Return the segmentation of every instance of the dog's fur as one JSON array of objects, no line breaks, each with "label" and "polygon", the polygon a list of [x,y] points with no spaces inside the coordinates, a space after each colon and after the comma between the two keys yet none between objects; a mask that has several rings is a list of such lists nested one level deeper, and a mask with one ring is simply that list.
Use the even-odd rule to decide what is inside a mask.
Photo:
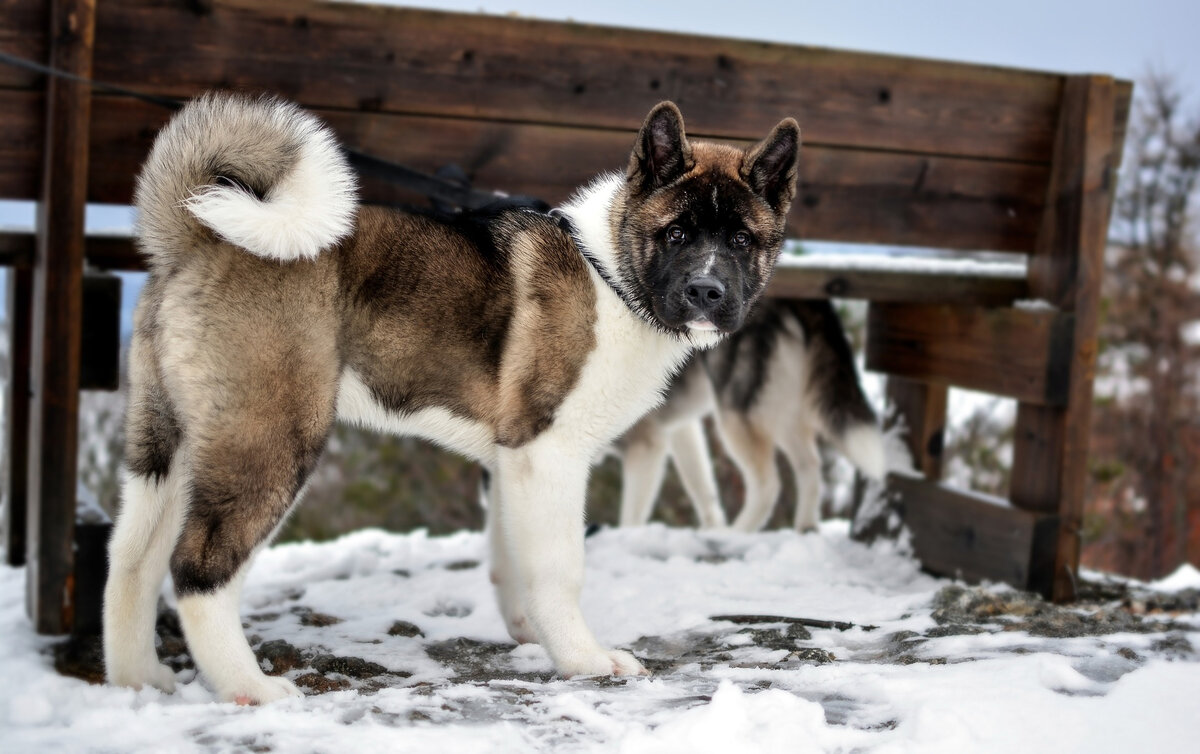
[{"label": "dog's fur", "polygon": [[445,218],[356,205],[353,178],[328,130],[297,107],[275,100],[210,94],[189,104],[160,134],[136,187],[141,247],[151,272],[135,317],[124,503],[110,547],[111,569],[105,597],[104,637],[108,679],[120,685],[173,687],[173,675],[156,660],[153,636],[155,598],[168,568],[173,577],[183,629],[197,666],[222,699],[254,703],[300,694],[290,681],[262,674],[242,633],[238,612],[240,586],[254,554],[271,536],[302,491],[336,419],[428,438],[481,461],[496,480],[489,517],[493,581],[513,638],[541,642],[563,676],[645,673],[632,654],[602,648],[584,622],[579,601],[583,570],[583,508],[588,467],[605,447],[660,401],[666,382],[694,349],[708,347],[739,327],[773,272],[795,183],[800,130],[789,118],[751,150],[688,141],[675,105],[663,103],[648,114],[624,175],[603,176],[552,216],[514,209]]},{"label": "dog's fur", "polygon": [[822,483],[817,437],[828,439],[868,476],[879,479],[885,471],[884,444],[875,415],[860,386],[851,350],[834,308],[826,301],[762,301],[755,306],[741,329],[708,352],[698,353],[675,381],[666,401],[636,424],[618,445],[623,467],[621,526],[638,525],[648,522],[670,456],[694,507],[701,527],[718,527],[726,524],[705,440],[702,419],[713,414],[719,438],[743,476],[746,497],[732,527],[744,531],[758,531],[769,519],[782,489],[774,452],[780,449],[792,468],[796,491],[794,526],[803,532],[817,527]]}]

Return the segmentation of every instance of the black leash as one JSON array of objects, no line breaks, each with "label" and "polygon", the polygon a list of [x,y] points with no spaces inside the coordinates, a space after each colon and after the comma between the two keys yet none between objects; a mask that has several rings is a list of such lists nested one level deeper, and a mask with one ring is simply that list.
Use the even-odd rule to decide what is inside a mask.
[{"label": "black leash", "polygon": [[[511,196],[501,192],[472,188],[466,180],[449,181],[342,145],[347,161],[363,176],[370,176],[382,179],[427,198],[441,209],[458,208],[465,210],[496,210],[514,208],[526,208],[541,212],[549,212],[550,206],[540,199],[526,196]],[[0,51],[0,63],[57,78],[87,85],[97,91],[124,96],[173,111],[181,109],[187,101],[175,98],[153,95],[82,76]]]}]

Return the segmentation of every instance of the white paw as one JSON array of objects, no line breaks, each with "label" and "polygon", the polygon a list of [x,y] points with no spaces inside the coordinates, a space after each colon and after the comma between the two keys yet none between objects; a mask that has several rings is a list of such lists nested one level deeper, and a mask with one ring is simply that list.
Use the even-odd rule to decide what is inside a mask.
[{"label": "white paw", "polygon": [[621,650],[601,650],[585,657],[558,663],[558,670],[563,677],[572,678],[584,676],[646,676],[650,674],[631,653]]},{"label": "white paw", "polygon": [[175,673],[169,666],[156,662],[150,662],[137,670],[121,669],[110,669],[107,674],[109,683],[114,685],[140,689],[146,686],[154,687],[166,693],[171,693],[175,692],[176,682]]},{"label": "white paw", "polygon": [[234,702],[240,705],[256,705],[265,704],[283,699],[304,696],[303,692],[291,681],[283,677],[262,675],[257,678],[246,681],[230,690],[219,692],[220,701]]}]

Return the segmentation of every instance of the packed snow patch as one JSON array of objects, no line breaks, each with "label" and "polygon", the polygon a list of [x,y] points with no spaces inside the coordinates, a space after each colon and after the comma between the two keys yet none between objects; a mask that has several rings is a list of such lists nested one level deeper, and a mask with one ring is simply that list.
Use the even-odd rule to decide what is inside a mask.
[{"label": "packed snow patch", "polygon": [[[1193,645],[1200,622],[1196,593],[1106,583],[1083,605],[1063,609],[1006,587],[970,588],[924,574],[903,549],[883,541],[869,547],[850,540],[847,522],[826,522],[815,535],[786,531],[749,535],[649,527],[603,531],[589,539],[584,612],[602,642],[634,651],[653,672],[652,678],[560,680],[540,646],[515,646],[506,635],[488,584],[484,536],[467,532],[445,537],[365,531],[328,543],[283,545],[264,552],[247,580],[243,619],[263,667],[294,679],[310,696],[251,709],[217,702],[191,667],[172,612],[167,608],[159,622],[160,656],[177,669],[178,694],[118,689],[58,674],[54,665],[85,675],[98,667],[89,649],[34,635],[23,610],[24,571],[0,567],[0,748],[7,754],[50,751],[195,752],[241,751],[668,752],[838,751],[939,752],[1079,751],[1186,750],[1200,730],[1192,706],[1200,693],[1200,668]],[[1195,574],[1179,573],[1180,586],[1195,584]]]}]

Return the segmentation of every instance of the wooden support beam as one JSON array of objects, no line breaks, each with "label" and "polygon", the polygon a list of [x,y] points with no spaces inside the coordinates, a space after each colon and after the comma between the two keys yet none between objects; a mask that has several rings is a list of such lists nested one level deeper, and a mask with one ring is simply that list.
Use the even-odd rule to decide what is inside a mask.
[{"label": "wooden support beam", "polygon": [[11,566],[25,565],[26,559],[26,541],[28,521],[28,500],[27,495],[31,328],[32,310],[32,271],[28,269],[10,269],[8,273],[7,298],[9,341],[9,355],[7,397],[7,478],[5,524],[4,536],[7,564]]},{"label": "wooden support beam", "polygon": [[[33,276],[32,394],[30,413],[29,472],[28,607],[38,633],[62,634],[70,630],[73,621],[74,589],[74,551],[84,239],[84,210],[86,198],[91,91],[86,85],[51,77],[47,82],[45,151]],[[96,0],[53,0],[51,4],[49,65],[85,77],[91,76]]]},{"label": "wooden support beam", "polygon": [[915,468],[929,480],[938,481],[942,476],[948,394],[946,386],[919,382],[895,376],[889,376],[886,385],[888,401],[895,406],[907,429],[906,442]]},{"label": "wooden support beam", "polygon": [[1087,459],[1098,338],[1097,334],[1104,252],[1120,147],[1113,118],[1116,96],[1115,82],[1104,76],[1080,76],[1067,79],[1060,113],[1050,187],[1035,256],[1030,261],[1030,294],[1052,302],[1073,318],[1068,364],[1068,403],[1060,407],[1020,406],[1016,429],[1012,493],[1014,504],[1033,511],[1055,511],[1062,521],[1053,571],[1053,596],[1057,601],[1074,599],[1080,552],[1080,535],[1087,480]]},{"label": "wooden support beam", "polygon": [[89,271],[84,277],[81,328],[80,367],[80,389],[114,391],[119,389],[120,323],[122,285],[120,278],[112,274]]},{"label": "wooden support beam", "polygon": [[869,369],[924,382],[962,387],[1007,396],[1040,405],[1062,405],[1067,401],[1068,369],[1074,323],[1071,315],[1049,310],[997,309],[919,304],[872,304],[868,316],[866,364]]},{"label": "wooden support beam", "polygon": [[[100,270],[145,271],[145,262],[137,251],[133,239],[127,236],[104,235],[86,236],[84,243],[86,261],[90,267]],[[21,269],[32,269],[36,243],[36,235],[31,232],[8,232],[0,231],[0,266]]]},{"label": "wooden support beam", "polygon": [[968,581],[995,580],[1050,596],[1052,581],[1050,577],[1058,528],[1057,516],[1037,514],[1010,507],[1005,500],[947,487],[915,476],[894,473],[888,476],[889,491],[896,495],[906,526],[911,530],[913,551],[925,568],[933,573],[957,577]]},{"label": "wooden support beam", "polygon": [[988,307],[1008,305],[1014,301],[1028,297],[1028,283],[1024,277],[960,274],[935,274],[913,271],[880,269],[838,268],[832,258],[828,267],[804,267],[779,264],[769,286],[766,295],[783,298],[820,299],[827,298],[863,299],[875,302],[934,303],[969,304]]}]

